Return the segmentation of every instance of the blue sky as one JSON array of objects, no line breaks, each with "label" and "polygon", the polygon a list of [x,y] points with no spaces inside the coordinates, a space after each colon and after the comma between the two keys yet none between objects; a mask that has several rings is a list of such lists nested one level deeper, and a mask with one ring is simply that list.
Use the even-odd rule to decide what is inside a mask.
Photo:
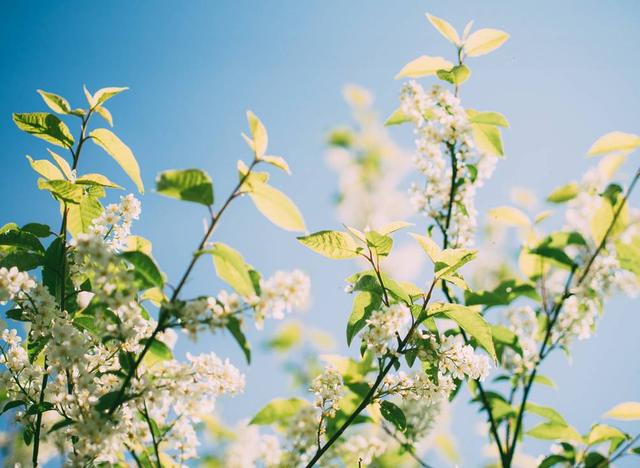
[{"label": "blue sky", "polygon": [[[83,104],[82,84],[93,90],[105,86],[129,86],[131,90],[111,101],[116,133],[136,152],[148,190],[143,200],[143,217],[135,230],[154,242],[154,253],[169,277],[177,278],[201,234],[202,209],[157,196],[151,190],[156,173],[167,168],[201,167],[213,176],[217,196],[222,199],[235,181],[235,160],[250,157],[239,133],[245,130],[245,109],[253,109],[268,126],[272,151],[289,159],[294,176],[274,174],[272,181],[297,201],[311,231],[338,225],[331,203],[337,180],[324,163],[324,137],[333,125],[350,122],[340,91],[344,83],[357,83],[372,90],[383,115],[395,110],[400,83],[392,79],[402,65],[421,54],[449,55],[449,46],[425,20],[427,10],[461,27],[471,18],[477,27],[494,27],[511,32],[511,38],[498,52],[469,62],[473,76],[462,92],[466,106],[505,113],[512,126],[504,134],[507,156],[477,200],[480,210],[507,203],[511,185],[526,185],[541,194],[575,177],[589,164],[583,153],[596,138],[611,130],[638,132],[640,93],[637,84],[640,3],[632,1],[499,2],[353,1],[293,1],[221,1],[1,2],[0,62],[4,71],[0,97],[0,135],[2,143],[1,222],[56,221],[56,208],[51,198],[35,189],[36,178],[23,156],[44,157],[44,145],[14,128],[10,113],[45,110],[36,88],[63,94],[75,105]],[[620,299],[611,303],[594,339],[575,346],[572,365],[562,355],[552,358],[543,371],[558,382],[559,391],[541,391],[533,400],[562,407],[567,418],[583,431],[600,414],[619,401],[637,399],[640,389],[640,369],[634,356],[640,355],[638,302]],[[293,235],[279,230],[257,215],[248,201],[242,199],[227,215],[215,236],[237,248],[266,275],[278,269],[302,268],[313,277],[314,302],[304,320],[333,332],[344,351],[343,328],[350,306],[350,297],[340,293],[344,278],[354,270],[354,264],[328,262],[298,246]],[[258,355],[247,373],[248,390],[244,396],[219,403],[228,418],[249,416],[267,400],[286,392],[286,381],[275,358]],[[456,407],[457,430],[467,466],[476,466],[481,439],[469,430],[469,421],[480,420],[461,398]],[[241,356],[229,340],[206,336],[192,346],[185,341],[182,349],[211,350],[240,363]],[[111,160],[98,151],[89,151],[81,165],[92,172],[103,171],[118,182],[128,183]],[[194,293],[211,293],[221,286],[208,262],[201,262],[188,288]],[[393,130],[399,141],[410,148],[410,133]]]}]

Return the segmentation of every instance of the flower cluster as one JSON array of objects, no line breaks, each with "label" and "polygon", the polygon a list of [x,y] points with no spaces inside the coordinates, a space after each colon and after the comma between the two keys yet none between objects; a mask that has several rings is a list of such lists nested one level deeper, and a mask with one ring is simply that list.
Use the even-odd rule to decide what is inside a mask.
[{"label": "flower cluster", "polygon": [[448,335],[437,348],[437,352],[439,356],[439,367],[441,371],[446,371],[455,379],[463,379],[465,376],[471,379],[483,381],[488,374],[490,367],[489,359],[486,355],[476,354],[472,346],[464,343],[463,339],[461,335]]},{"label": "flower cluster", "polygon": [[342,376],[338,370],[333,365],[328,365],[321,374],[314,378],[311,384],[310,391],[314,393],[316,398],[315,405],[325,414],[329,417],[333,417],[339,408],[339,401],[344,392],[344,384]]},{"label": "flower cluster", "polygon": [[116,204],[109,204],[100,216],[94,219],[89,229],[89,233],[95,234],[103,238],[111,250],[123,250],[127,245],[127,240],[131,233],[131,227],[133,220],[138,220],[141,212],[140,201],[132,194],[120,197],[120,203]]},{"label": "flower cluster", "polygon": [[336,449],[337,454],[342,459],[346,466],[369,466],[375,458],[380,456],[384,453],[388,446],[386,442],[374,434],[355,434],[345,439],[343,443]]},{"label": "flower cluster", "polygon": [[476,226],[477,213],[474,202],[475,192],[493,172],[497,158],[479,151],[474,142],[468,115],[460,104],[460,100],[449,91],[435,85],[427,92],[417,82],[411,81],[404,86],[401,93],[401,111],[410,118],[415,126],[417,151],[414,157],[414,164],[425,179],[422,188],[414,183],[410,190],[412,204],[421,213],[433,219],[447,235],[453,247],[464,247],[472,245]]},{"label": "flower cluster", "polygon": [[389,374],[385,377],[378,393],[378,398],[388,395],[398,395],[404,399],[418,399],[429,405],[434,405],[446,400],[455,388],[455,384],[451,376],[438,373],[437,378],[432,379],[424,371],[417,371],[409,375],[402,371],[395,373]]},{"label": "flower cluster", "polygon": [[240,428],[235,430],[235,440],[227,447],[224,458],[225,466],[231,468],[253,468],[257,466],[274,467],[279,466],[283,455],[279,440],[276,436],[268,434],[261,434],[256,426],[243,424]]},{"label": "flower cluster", "polygon": [[506,368],[520,374],[531,370],[535,366],[538,350],[538,345],[536,339],[539,329],[538,321],[535,312],[531,306],[521,306],[519,307],[510,307],[506,312],[507,328],[517,336],[519,345],[522,351],[522,355],[509,348],[505,349],[503,355],[503,363]]},{"label": "flower cluster", "polygon": [[393,304],[389,306],[384,306],[379,310],[373,311],[370,316],[366,321],[367,326],[362,335],[362,341],[366,344],[367,348],[372,350],[376,356],[382,356],[393,349],[389,344],[399,336],[403,336],[403,332],[407,329],[411,322],[411,313],[408,307],[404,304]]},{"label": "flower cluster", "polygon": [[19,271],[15,266],[8,269],[5,267],[0,268],[0,304],[4,305],[8,301],[12,300],[21,292],[25,293],[28,292],[35,287],[35,283],[33,279],[31,279],[27,273]]}]

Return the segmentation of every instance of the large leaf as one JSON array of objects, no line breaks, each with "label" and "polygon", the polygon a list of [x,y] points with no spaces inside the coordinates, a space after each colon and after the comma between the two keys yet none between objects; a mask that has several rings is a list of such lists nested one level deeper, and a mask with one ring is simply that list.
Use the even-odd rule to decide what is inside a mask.
[{"label": "large leaf", "polygon": [[501,134],[499,130],[496,126],[482,123],[472,123],[471,126],[475,141],[481,151],[493,155],[504,156],[504,152]]},{"label": "large leaf", "polygon": [[261,425],[267,425],[275,423],[284,423],[303,408],[309,405],[309,403],[299,398],[291,398],[287,399],[274,399],[264,407],[254,416],[250,422],[250,424]]},{"label": "large leaf", "polygon": [[456,304],[434,303],[428,308],[428,315],[443,315],[456,322],[463,330],[474,338],[490,355],[495,360],[497,359],[492,336],[491,328],[482,315],[473,309],[462,305]]},{"label": "large leaf", "polygon": [[548,421],[564,425],[568,425],[567,421],[554,409],[550,407],[541,406],[528,401],[525,408],[527,412],[541,416],[548,420]]},{"label": "large leaf", "polygon": [[93,96],[93,103],[92,107],[101,106],[105,102],[113,97],[118,94],[129,89],[128,87],[106,87],[98,90]]},{"label": "large leaf", "polygon": [[406,430],[406,418],[401,408],[395,404],[389,401],[385,400],[381,402],[380,411],[382,415],[385,419],[393,424],[397,430],[402,431]]},{"label": "large leaf", "polygon": [[485,124],[496,126],[508,127],[509,124],[506,118],[501,114],[497,112],[486,111],[486,112],[479,111],[472,109],[467,109],[466,111],[469,117],[469,121],[472,123]]},{"label": "large leaf", "polygon": [[613,440],[623,440],[627,438],[626,434],[620,430],[614,427],[608,425],[602,424],[595,424],[592,428],[588,436],[587,441],[590,445],[592,445],[606,441]]},{"label": "large leaf", "polygon": [[366,325],[366,321],[374,310],[377,310],[381,305],[382,300],[380,295],[371,291],[359,291],[355,297],[351,314],[349,318],[346,331],[347,341],[349,346],[354,336]]},{"label": "large leaf", "polygon": [[57,198],[64,201],[76,204],[80,202],[84,195],[82,187],[66,180],[50,180],[38,179],[38,188],[41,190],[46,190],[52,193]]},{"label": "large leaf", "polygon": [[308,248],[326,257],[333,259],[344,259],[353,258],[357,256],[356,250],[358,247],[352,237],[347,232],[324,230],[305,236],[298,237],[299,241]]},{"label": "large leaf", "polygon": [[402,68],[395,78],[397,79],[402,78],[419,78],[424,76],[435,75],[438,70],[450,70],[454,64],[441,57],[432,57],[425,55],[423,55],[410,62]]},{"label": "large leaf", "polygon": [[19,229],[12,229],[4,232],[0,233],[0,246],[9,246],[18,247],[25,250],[33,252],[42,253],[46,252],[44,248],[37,236],[30,232]]},{"label": "large leaf", "polygon": [[127,251],[121,253],[120,257],[124,259],[133,266],[133,273],[139,288],[144,289],[155,287],[162,289],[164,286],[164,279],[162,274],[152,258],[140,251]]},{"label": "large leaf", "polygon": [[256,294],[250,273],[250,267],[245,262],[242,256],[238,251],[223,243],[218,242],[213,244],[213,248],[206,251],[212,255],[214,265],[218,276],[235,290],[243,297],[248,297]]},{"label": "large leaf", "polygon": [[506,32],[494,29],[485,28],[476,31],[467,38],[464,45],[464,49],[467,56],[474,57],[486,54],[500,47],[510,36]]},{"label": "large leaf", "polygon": [[59,118],[52,114],[46,113],[13,113],[13,120],[18,127],[20,129],[52,144],[66,148],[71,148],[74,143],[74,139],[67,126]]},{"label": "large leaf", "polygon": [[103,208],[98,199],[88,195],[84,195],[78,204],[67,204],[67,228],[74,238],[80,233],[85,233],[91,225],[93,220],[100,216],[103,212]]},{"label": "large leaf", "polygon": [[262,183],[252,184],[249,195],[258,210],[268,219],[273,223],[285,230],[301,232],[306,230],[304,220],[300,212],[296,206],[285,194],[271,186]]},{"label": "large leaf", "polygon": [[135,157],[129,147],[122,142],[118,137],[109,130],[104,128],[99,128],[90,132],[90,136],[95,143],[106,151],[121,167],[136,185],[140,193],[144,193],[144,188],[140,173],[139,167]]},{"label": "large leaf", "polygon": [[526,434],[537,439],[550,440],[563,440],[581,442],[583,437],[572,427],[565,424],[554,422],[547,422],[539,425],[528,431]]},{"label": "large leaf", "polygon": [[214,201],[213,185],[211,179],[207,173],[199,169],[187,169],[183,170],[170,170],[160,173],[156,181],[156,188],[157,192],[165,196],[182,200],[200,203],[207,206],[211,206]]},{"label": "large leaf", "polygon": [[599,138],[588,150],[588,155],[593,156],[601,155],[615,152],[628,153],[640,147],[640,136],[633,134],[617,131],[613,131]]}]

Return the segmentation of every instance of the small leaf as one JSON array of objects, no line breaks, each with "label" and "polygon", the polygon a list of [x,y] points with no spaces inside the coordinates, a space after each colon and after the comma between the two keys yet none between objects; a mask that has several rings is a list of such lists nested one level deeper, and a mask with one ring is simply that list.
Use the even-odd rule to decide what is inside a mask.
[{"label": "small leaf", "polygon": [[353,258],[357,256],[356,250],[358,247],[352,237],[347,233],[339,231],[332,231],[326,230],[314,233],[307,236],[302,236],[297,238],[302,244],[314,251],[326,257],[333,259],[344,259]]},{"label": "small leaf", "polygon": [[230,316],[227,322],[226,327],[234,338],[242,350],[248,365],[251,361],[251,352],[250,345],[245,336],[241,328],[241,324],[237,317]]},{"label": "small leaf", "polygon": [[488,53],[498,48],[509,38],[509,34],[499,30],[486,28],[475,31],[465,40],[464,49],[467,56],[472,57],[480,56]]},{"label": "small leaf", "polygon": [[441,57],[432,57],[425,55],[423,55],[404,66],[396,76],[395,79],[404,78],[418,78],[436,74],[438,70],[450,70],[454,65],[452,63]]},{"label": "small leaf", "polygon": [[97,185],[103,187],[121,189],[124,188],[116,184],[110,180],[105,176],[101,174],[93,173],[89,173],[91,174],[86,174],[76,179],[75,182],[76,184],[87,185]]},{"label": "small leaf", "polygon": [[291,171],[288,164],[284,158],[279,156],[275,156],[265,155],[260,158],[260,160],[272,165],[282,170],[291,176]]},{"label": "small leaf", "polygon": [[568,425],[567,421],[554,409],[550,407],[541,406],[530,402],[526,403],[526,411],[543,417],[552,422],[564,425]]},{"label": "small leaf", "polygon": [[74,139],[67,126],[59,118],[52,114],[46,113],[13,113],[13,122],[22,130],[55,145],[65,148],[71,148],[74,143]]},{"label": "small leaf", "polygon": [[88,232],[88,230],[94,219],[98,218],[103,213],[103,208],[98,199],[91,196],[83,195],[78,204],[67,204],[67,230],[75,237],[80,233]]},{"label": "small leaf", "polygon": [[617,405],[605,413],[603,417],[620,420],[640,420],[640,402],[628,401]]},{"label": "small leaf", "polygon": [[3,414],[9,410],[20,406],[26,406],[26,402],[22,400],[13,400],[4,404],[3,408],[0,412],[0,414]]},{"label": "small leaf", "polygon": [[111,114],[109,110],[103,106],[99,106],[94,109],[96,113],[102,117],[109,125],[111,127],[113,127],[113,119]]},{"label": "small leaf", "polygon": [[471,125],[474,138],[480,150],[492,155],[504,156],[504,151],[501,134],[497,126],[485,124],[473,123]]},{"label": "small leaf", "polygon": [[252,140],[248,140],[248,144],[250,141],[250,146],[254,151],[256,159],[261,159],[265,154],[268,143],[268,135],[265,127],[257,116],[252,111],[247,111],[247,117],[249,124]]},{"label": "small leaf", "polygon": [[613,131],[599,138],[589,149],[587,154],[591,156],[601,155],[616,152],[627,153],[631,152],[640,147],[640,136],[633,134],[617,131]]},{"label": "small leaf", "polygon": [[406,429],[406,418],[402,409],[393,403],[386,400],[382,400],[380,407],[380,411],[382,415],[385,419],[393,424],[395,428],[402,432]]},{"label": "small leaf", "polygon": [[538,383],[544,385],[553,389],[557,388],[556,384],[549,378],[543,375],[539,374],[535,376],[534,381],[536,383]]},{"label": "small leaf", "polygon": [[39,89],[37,91],[41,96],[48,107],[55,112],[59,114],[69,114],[71,111],[70,105],[66,99],[58,95],[44,91]]},{"label": "small leaf", "polygon": [[466,65],[462,64],[463,65],[458,65],[449,70],[438,70],[437,73],[438,78],[448,82],[456,85],[460,85],[467,81],[471,74],[470,69]]},{"label": "small leaf", "polygon": [[28,223],[21,227],[22,232],[23,231],[29,232],[37,237],[44,238],[51,236],[51,229],[49,225],[38,223]]},{"label": "small leaf", "polygon": [[547,201],[554,203],[563,203],[572,199],[576,197],[579,191],[578,184],[574,182],[572,182],[554,189],[551,193],[547,198]]},{"label": "small leaf", "polygon": [[120,93],[129,89],[128,87],[107,87],[98,90],[93,96],[92,102],[94,103],[90,106],[93,108],[99,106],[116,95]]},{"label": "small leaf", "polygon": [[301,232],[306,230],[304,220],[300,212],[296,206],[285,194],[271,186],[264,183],[260,184],[251,184],[252,188],[249,195],[258,210],[268,219],[276,225],[285,230]]},{"label": "small leaf", "polygon": [[50,180],[38,179],[38,188],[41,190],[46,190],[52,193],[57,198],[64,201],[77,204],[80,202],[84,195],[82,187],[80,186],[65,180]]},{"label": "small leaf", "polygon": [[526,434],[537,439],[550,440],[561,440],[582,442],[582,437],[573,427],[555,422],[547,422],[539,425],[528,431]]},{"label": "small leaf", "polygon": [[106,151],[120,166],[136,185],[140,193],[144,193],[144,186],[140,174],[140,170],[137,162],[130,148],[126,145],[114,134],[110,130],[103,128],[99,128],[92,131],[89,135],[95,143]]},{"label": "small leaf", "polygon": [[493,221],[512,226],[521,227],[529,227],[531,224],[529,217],[521,211],[515,208],[507,206],[502,206],[490,210],[488,214],[489,218]]},{"label": "small leaf", "polygon": [[350,345],[353,338],[366,324],[366,321],[374,310],[377,310],[381,305],[382,300],[379,294],[369,291],[359,291],[356,295],[354,299],[352,311],[348,321],[346,332],[347,340],[347,344]]},{"label": "small leaf", "polygon": [[592,427],[587,439],[588,444],[592,445],[606,441],[613,440],[623,440],[627,438],[626,434],[618,429],[614,427],[608,425],[602,424],[597,424]]},{"label": "small leaf", "polygon": [[506,118],[501,114],[497,112],[485,112],[477,111],[473,109],[467,109],[466,111],[468,115],[470,123],[484,124],[505,127],[509,127],[509,124]]},{"label": "small leaf", "polygon": [[443,250],[429,237],[411,233],[409,235],[416,239],[420,245],[427,254],[433,263],[437,263]]},{"label": "small leaf", "polygon": [[443,37],[455,45],[459,46],[461,42],[458,34],[456,30],[450,23],[445,20],[435,16],[428,13],[427,12],[426,16],[428,20]]},{"label": "small leaf", "polygon": [[385,126],[399,125],[400,124],[411,121],[411,117],[407,115],[399,108],[394,111],[387,119],[384,123]]},{"label": "small leaf", "polygon": [[394,221],[396,222],[391,222],[376,230],[383,235],[388,235],[402,229],[413,225],[414,224],[402,221]]},{"label": "small leaf", "polygon": [[299,398],[292,398],[288,399],[274,399],[259,411],[252,419],[249,424],[260,425],[267,425],[275,423],[283,423],[299,412],[303,408],[309,405],[309,403]]},{"label": "small leaf", "polygon": [[64,178],[71,180],[73,177],[73,173],[71,168],[69,164],[65,159],[49,149],[47,149],[50,155],[55,161],[58,166],[64,175]]},{"label": "small leaf", "polygon": [[214,201],[213,187],[211,179],[207,173],[199,169],[186,169],[184,170],[170,170],[160,173],[156,181],[156,189],[159,194],[176,199],[195,202],[207,206],[211,206]]}]

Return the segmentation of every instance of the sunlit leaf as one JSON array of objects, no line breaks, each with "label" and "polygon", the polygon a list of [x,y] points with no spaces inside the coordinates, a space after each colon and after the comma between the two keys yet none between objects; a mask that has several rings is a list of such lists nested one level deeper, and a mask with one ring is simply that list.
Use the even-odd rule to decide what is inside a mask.
[{"label": "sunlit leaf", "polygon": [[445,20],[435,16],[428,13],[427,12],[426,16],[428,20],[435,28],[439,33],[449,41],[459,47],[461,41],[457,32],[451,24]]},{"label": "sunlit leaf", "polygon": [[199,169],[185,169],[183,170],[171,170],[165,171],[159,174],[156,180],[156,189],[159,194],[169,197],[185,201],[189,201],[199,203],[210,207],[214,201],[213,187],[211,179],[207,173]]},{"label": "sunlit leaf", "polygon": [[65,178],[63,174],[54,164],[47,160],[34,160],[30,156],[26,156],[33,170],[48,180],[64,180]]},{"label": "sunlit leaf", "polygon": [[470,35],[465,42],[464,49],[467,56],[474,57],[486,54],[500,47],[510,36],[506,32],[494,29],[484,28],[486,29],[479,29]]},{"label": "sunlit leaf", "polygon": [[144,188],[140,173],[139,167],[135,157],[129,147],[122,142],[118,137],[109,130],[104,128],[99,128],[92,131],[89,135],[93,141],[95,143],[106,151],[121,167],[136,185],[140,193],[144,193]]},{"label": "sunlit leaf", "polygon": [[68,114],[71,112],[71,108],[67,100],[61,96],[48,92],[39,89],[37,91],[41,96],[48,107],[55,112],[59,114]]},{"label": "sunlit leaf", "polygon": [[13,113],[13,120],[18,128],[34,136],[42,139],[52,144],[66,148],[71,148],[74,143],[74,139],[66,124],[53,114],[45,113]]},{"label": "sunlit leaf", "polygon": [[501,206],[489,210],[488,216],[492,221],[511,226],[522,227],[529,227],[531,224],[529,217],[517,208],[506,206]]},{"label": "sunlit leaf", "polygon": [[617,405],[605,413],[603,417],[620,420],[640,420],[640,402],[628,401]]},{"label": "sunlit leaf", "polygon": [[250,274],[250,268],[238,251],[225,244],[219,242],[213,243],[213,248],[204,252],[212,255],[217,275],[234,289],[242,296],[249,297],[256,293]]},{"label": "sunlit leaf", "polygon": [[404,66],[396,76],[395,79],[404,78],[419,78],[424,76],[435,75],[438,70],[450,70],[454,64],[441,57],[432,57],[425,55],[423,55]]},{"label": "sunlit leaf", "polygon": [[296,206],[285,194],[271,186],[266,184],[261,183],[259,184],[253,184],[249,195],[258,210],[268,219],[276,225],[285,230],[302,232],[306,230],[304,220],[300,212]]},{"label": "sunlit leaf", "polygon": [[296,414],[303,408],[309,405],[309,403],[299,398],[291,398],[287,399],[274,399],[259,411],[250,422],[250,424],[259,425],[267,425],[275,423],[283,423]]},{"label": "sunlit leaf", "polygon": [[613,131],[599,138],[589,149],[587,154],[591,156],[601,155],[615,152],[628,153],[640,147],[640,136],[633,134],[617,131]]},{"label": "sunlit leaf", "polygon": [[356,250],[358,247],[352,237],[347,233],[339,231],[334,231],[324,230],[305,236],[298,237],[299,241],[308,248],[326,257],[334,259],[344,259],[353,258],[357,256]]},{"label": "sunlit leaf", "polygon": [[547,198],[547,201],[554,203],[563,203],[572,199],[576,197],[578,193],[579,189],[577,183],[572,182],[554,189],[551,193]]}]

